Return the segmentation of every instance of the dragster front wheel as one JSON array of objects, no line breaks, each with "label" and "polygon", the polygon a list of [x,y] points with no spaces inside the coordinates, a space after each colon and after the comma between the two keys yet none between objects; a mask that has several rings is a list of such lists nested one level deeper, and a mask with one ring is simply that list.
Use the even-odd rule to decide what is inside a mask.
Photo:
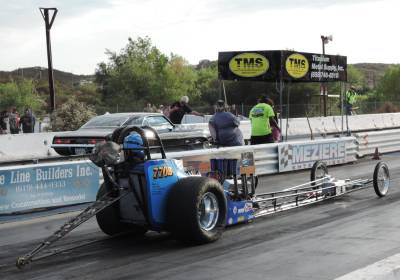
[{"label": "dragster front wheel", "polygon": [[323,178],[328,175],[328,169],[326,163],[322,161],[316,161],[313,165],[311,169],[310,179],[312,187],[316,185],[315,181]]},{"label": "dragster front wheel", "polygon": [[[119,203],[114,203],[96,214],[96,219],[99,226],[102,231],[106,234],[112,236],[124,232],[128,232],[134,236],[139,236],[145,234],[147,230],[145,228],[132,224],[124,223],[120,221],[119,207]],[[106,187],[104,182],[100,187],[96,197],[96,199],[102,198],[101,197],[106,194]]]},{"label": "dragster front wheel", "polygon": [[374,170],[373,179],[373,184],[375,192],[376,193],[378,197],[382,197],[386,195],[389,189],[390,185],[390,178],[389,169],[387,164],[383,162],[378,162],[380,163],[377,163]]}]

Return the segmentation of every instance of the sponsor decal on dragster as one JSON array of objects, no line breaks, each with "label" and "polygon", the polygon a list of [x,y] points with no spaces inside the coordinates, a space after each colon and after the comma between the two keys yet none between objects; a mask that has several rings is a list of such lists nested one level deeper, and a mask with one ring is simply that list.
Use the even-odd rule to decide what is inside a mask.
[{"label": "sponsor decal on dragster", "polygon": [[145,167],[147,186],[147,192],[149,195],[148,200],[149,218],[151,223],[153,227],[158,227],[165,223],[166,219],[165,214],[165,210],[167,198],[169,192],[171,188],[178,180],[182,175],[175,161],[168,159],[163,159],[161,160],[150,160],[145,162]]},{"label": "sponsor decal on dragster", "polygon": [[168,177],[173,175],[173,169],[169,166],[157,166],[153,167],[153,179],[156,179]]},{"label": "sponsor decal on dragster", "polygon": [[252,202],[246,201],[233,201],[228,199],[228,206],[227,221],[227,225],[232,225],[254,219],[254,211],[252,206]]}]

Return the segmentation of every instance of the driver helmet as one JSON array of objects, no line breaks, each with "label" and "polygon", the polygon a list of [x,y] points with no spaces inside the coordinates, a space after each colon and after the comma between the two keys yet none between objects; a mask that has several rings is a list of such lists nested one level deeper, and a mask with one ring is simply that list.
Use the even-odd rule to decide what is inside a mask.
[{"label": "driver helmet", "polygon": [[143,141],[142,136],[137,133],[134,133],[130,134],[124,138],[123,147],[125,155],[125,159],[129,161],[134,161],[141,160],[143,161],[145,157]]}]

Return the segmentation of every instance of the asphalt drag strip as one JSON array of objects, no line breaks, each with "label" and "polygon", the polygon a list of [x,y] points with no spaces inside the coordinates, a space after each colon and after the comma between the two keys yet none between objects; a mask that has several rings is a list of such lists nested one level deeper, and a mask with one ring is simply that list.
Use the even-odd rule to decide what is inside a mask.
[{"label": "asphalt drag strip", "polygon": [[[389,165],[392,179],[390,191],[386,197],[379,199],[371,188],[313,205],[258,219],[251,223],[228,228],[220,240],[211,244],[200,246],[187,246],[177,241],[168,233],[149,232],[144,237],[136,238],[126,235],[110,238],[101,232],[93,218],[53,245],[51,249],[79,246],[33,263],[25,269],[19,271],[15,266],[16,257],[26,254],[52,233],[68,219],[78,213],[68,213],[0,224],[0,279],[192,279],[334,279],[349,274],[400,253],[400,179],[400,162],[398,155],[393,154],[382,157]],[[262,192],[281,189],[303,183],[309,180],[309,170],[263,177],[257,190]],[[338,178],[372,177],[373,167],[378,162],[365,159],[357,163],[335,167],[329,167],[330,174]]]}]

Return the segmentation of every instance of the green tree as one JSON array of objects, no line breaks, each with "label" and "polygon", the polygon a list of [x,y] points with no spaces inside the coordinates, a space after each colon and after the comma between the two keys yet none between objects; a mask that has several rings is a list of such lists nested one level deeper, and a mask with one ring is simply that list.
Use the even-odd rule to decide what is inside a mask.
[{"label": "green tree", "polygon": [[198,79],[198,74],[193,66],[190,65],[183,57],[173,54],[167,56],[159,51],[156,47],[152,45],[150,38],[147,37],[143,38],[139,37],[134,41],[129,37],[127,46],[118,53],[107,51],[108,61],[98,64],[96,71],[96,81],[100,86],[104,104],[107,104],[109,111],[130,111],[141,111],[145,103],[160,104],[168,104],[184,95],[190,96],[191,103],[201,103],[201,98],[203,87],[199,88]]},{"label": "green tree", "polygon": [[120,110],[138,110],[142,109],[145,102],[159,103],[158,100],[166,98],[166,94],[170,92],[165,88],[167,76],[167,70],[168,58],[152,45],[150,38],[147,37],[143,38],[138,37],[137,40],[128,39],[128,44],[119,54],[107,50],[108,59],[107,63],[103,62],[99,64],[96,70],[96,81],[101,85],[104,102],[109,105],[112,112],[118,104]]},{"label": "green tree", "polygon": [[[221,87],[220,81],[218,79],[217,66],[216,62],[210,62],[206,64],[204,61],[201,61],[196,71],[197,78],[196,79],[196,87],[198,94],[200,98],[200,102],[204,104],[214,105],[218,99],[222,98],[221,91],[220,87]],[[230,101],[232,99],[227,99]]]},{"label": "green tree", "polygon": [[377,99],[380,101],[400,101],[400,67],[398,64],[397,66],[393,66],[386,70],[384,76],[383,76],[378,84],[377,89]]},{"label": "green tree", "polygon": [[366,84],[365,77],[362,73],[362,72],[352,65],[348,65],[347,70],[347,80],[348,84],[349,84],[356,87],[360,91],[364,91],[366,87]]},{"label": "green tree", "polygon": [[80,102],[73,98],[71,98],[65,103],[57,110],[55,115],[52,116],[51,129],[54,131],[66,131],[75,130],[79,128],[91,118],[96,115],[93,107],[82,102]]},{"label": "green tree", "polygon": [[156,100],[160,100],[162,102],[166,102],[179,99],[181,96],[185,95],[189,96],[192,101],[199,100],[201,94],[199,90],[196,86],[197,76],[194,68],[190,66],[186,60],[180,56],[172,54],[166,66],[165,73],[166,73],[165,80],[164,91],[160,90],[159,92],[163,95],[155,96]]},{"label": "green tree", "polygon": [[81,85],[73,89],[73,94],[76,99],[81,102],[91,105],[96,108],[103,106],[101,98],[101,94],[97,87],[95,83],[89,83],[87,84]]},{"label": "green tree", "polygon": [[45,103],[40,97],[36,91],[34,82],[32,80],[24,79],[14,80],[0,85],[0,109],[8,109],[12,107],[16,107],[19,112],[23,112],[25,108],[29,107],[35,112],[41,111]]}]

